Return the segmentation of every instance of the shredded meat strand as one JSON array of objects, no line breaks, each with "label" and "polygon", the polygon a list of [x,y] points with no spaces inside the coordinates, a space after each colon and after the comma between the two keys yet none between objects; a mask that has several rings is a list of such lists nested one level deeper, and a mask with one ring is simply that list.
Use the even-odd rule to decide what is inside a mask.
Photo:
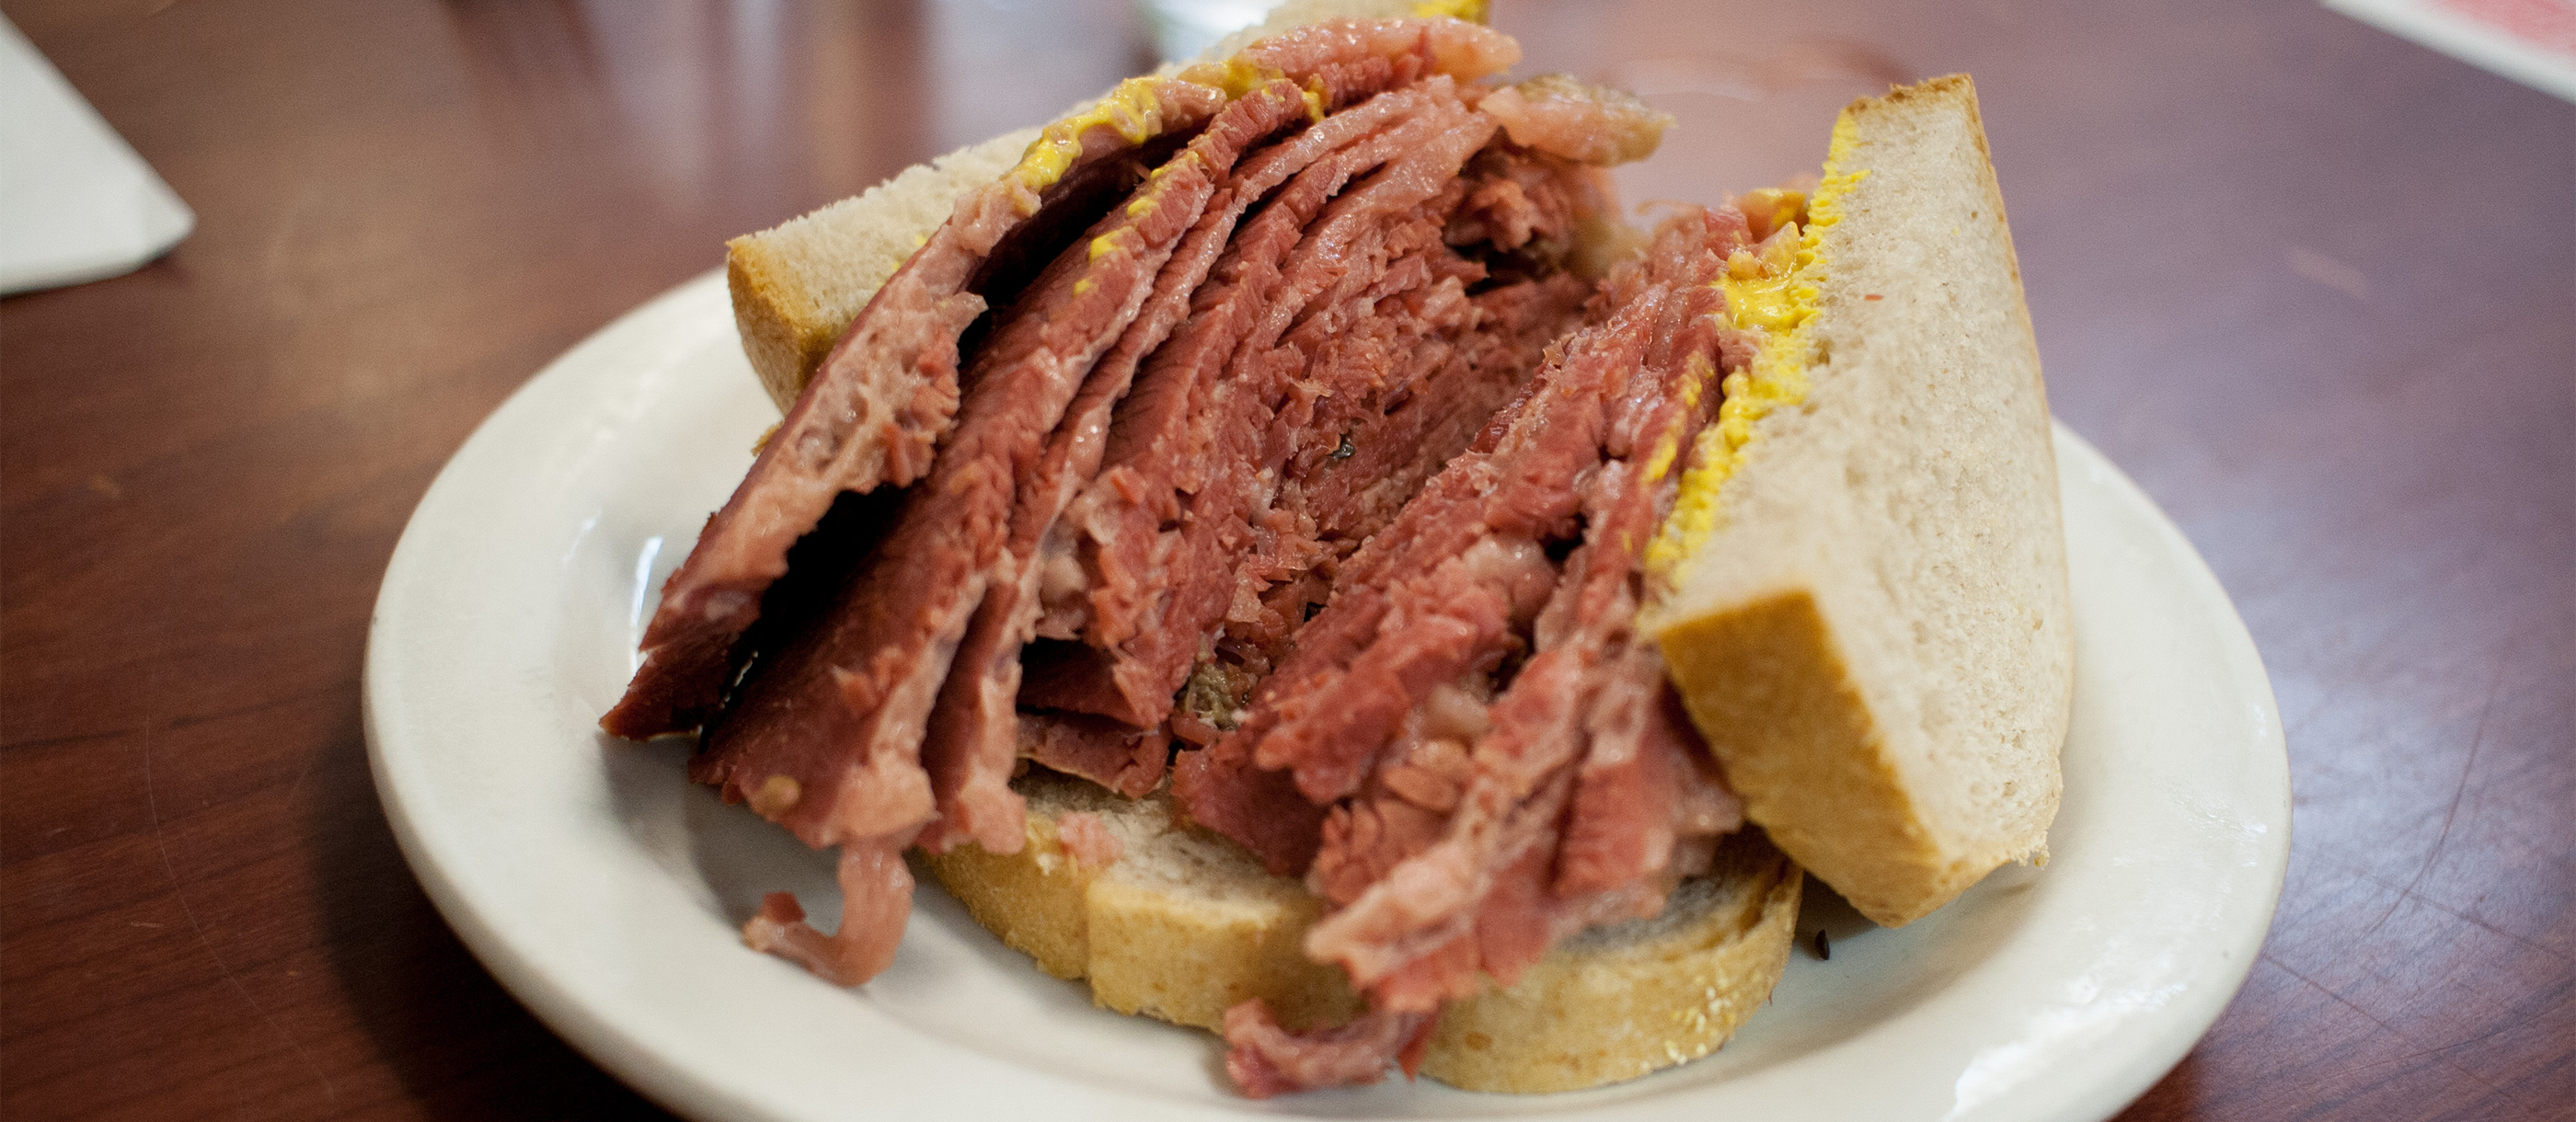
[{"label": "shredded meat strand", "polygon": [[1264,1002],[1254,999],[1227,1009],[1222,1030],[1230,1048],[1225,1064],[1229,1075],[1248,1097],[1262,1098],[1326,1087],[1374,1083],[1382,1079],[1391,1065],[1399,1066],[1409,1079],[1417,1071],[1437,1019],[1432,1015],[1364,1013],[1341,1027],[1294,1035],[1279,1025]]},{"label": "shredded meat strand", "polygon": [[1097,816],[1088,812],[1075,811],[1059,815],[1056,821],[1059,842],[1080,868],[1090,872],[1104,869],[1116,863],[1123,854],[1123,844]]},{"label": "shredded meat strand", "polygon": [[828,937],[808,924],[803,910],[790,893],[767,893],[760,911],[745,925],[742,939],[752,949],[776,954],[806,967],[819,977],[839,985],[857,985],[881,973],[893,960],[908,917],[913,880],[902,858],[900,843],[873,842],[844,845],[839,859],[837,877],[845,903],[839,929]]}]

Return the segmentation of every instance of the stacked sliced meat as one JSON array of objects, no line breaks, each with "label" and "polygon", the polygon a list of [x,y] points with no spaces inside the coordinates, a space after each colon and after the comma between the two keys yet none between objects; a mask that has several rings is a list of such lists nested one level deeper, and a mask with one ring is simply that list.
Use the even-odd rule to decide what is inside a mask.
[{"label": "stacked sliced meat", "polygon": [[998,760],[956,719],[937,722],[941,736],[926,743],[934,705],[946,691],[971,708],[976,690],[942,691],[961,646],[978,662],[993,656],[962,644],[977,614],[1003,622],[984,629],[987,649],[1000,647],[1014,609],[983,610],[1017,578],[1011,546],[1018,508],[1042,506],[1050,439],[1078,395],[1117,396],[1092,381],[1117,375],[1094,364],[1124,335],[1154,291],[1154,282],[1246,146],[1305,116],[1300,88],[1284,80],[1267,83],[1229,105],[1127,205],[1115,208],[1051,265],[1003,317],[969,371],[972,388],[924,484],[906,496],[885,534],[825,614],[759,667],[706,737],[691,772],[793,829],[810,845],[841,845],[846,910],[828,976],[855,983],[881,970],[900,935],[901,912],[872,905],[866,915],[883,926],[863,931],[849,920],[861,901],[848,870],[866,864],[887,872],[861,886],[869,898],[910,895],[899,854],[926,827],[1009,852],[1021,841],[1020,802],[1006,788],[1014,737],[1002,736]]},{"label": "stacked sliced meat", "polygon": [[[1380,100],[1408,97],[1421,108],[1297,175],[1245,229],[1211,284],[1197,295],[1190,324],[1139,381],[1140,407],[1123,412],[1107,464],[1068,517],[1080,574],[1056,587],[1048,634],[1081,640],[1037,652],[1025,697],[1032,705],[1107,716],[1136,727],[1162,723],[1218,624],[1276,646],[1303,616],[1303,604],[1263,598],[1328,557],[1332,530],[1367,532],[1367,497],[1334,493],[1334,481],[1381,469],[1371,482],[1399,502],[1435,465],[1463,448],[1469,431],[1456,418],[1486,416],[1521,383],[1544,342],[1570,321],[1584,290],[1572,277],[1508,285],[1469,298],[1488,270],[1444,243],[1446,229],[1476,184],[1459,173],[1495,132],[1494,122],[1464,105],[1446,81],[1435,79]],[[1371,462],[1353,465],[1365,440]]]},{"label": "stacked sliced meat", "polygon": [[1355,553],[1526,384],[1548,342],[1578,322],[1593,286],[1564,269],[1578,227],[1604,207],[1596,170],[1508,139],[1478,105],[1519,51],[1509,39],[1472,24],[1439,19],[1325,23],[1257,44],[1226,64],[1131,83],[1097,110],[1050,129],[1013,173],[960,199],[954,214],[863,311],[664,592],[635,681],[602,726],[629,738],[701,730],[692,774],[819,846],[840,846],[844,911],[836,934],[814,931],[792,899],[773,895],[745,937],[845,984],[867,980],[889,962],[909,908],[905,846],[1020,848],[1024,807],[1006,785],[1021,756],[1139,795],[1162,781],[1173,740],[1215,743]]},{"label": "stacked sliced meat", "polygon": [[1343,966],[1371,1004],[1359,1022],[1307,1037],[1285,1033],[1255,1004],[1228,1015],[1229,1071],[1254,1095],[1371,1078],[1419,1044],[1444,1001],[1472,994],[1484,975],[1507,986],[1559,940],[1590,925],[1657,914],[1676,879],[1704,866],[1715,836],[1738,826],[1741,815],[1669,694],[1659,656],[1633,629],[1644,583],[1638,560],[1659,523],[1694,435],[1716,415],[1723,370],[1741,363],[1745,348],[1722,327],[1723,296],[1713,284],[1749,234],[1741,214],[1693,211],[1667,222],[1643,258],[1619,269],[1594,300],[1592,324],[1572,336],[1467,454],[1452,461],[1333,574],[1328,605],[1296,634],[1293,651],[1262,684],[1241,724],[1211,748],[1181,756],[1175,787],[1193,818],[1246,844],[1276,873],[1303,874],[1331,911],[1309,935],[1308,953]]},{"label": "stacked sliced meat", "polygon": [[760,615],[762,597],[787,572],[789,549],[822,521],[840,495],[910,484],[930,470],[936,441],[948,430],[959,404],[959,340],[993,300],[1007,300],[1025,278],[1025,260],[1061,240],[1053,228],[1072,216],[1095,213],[1132,188],[1169,144],[1134,144],[1192,132],[1227,104],[1223,94],[1199,83],[1147,81],[1126,92],[1120,118],[1067,139],[1079,153],[1041,194],[1031,192],[1029,175],[1016,173],[960,198],[955,216],[880,288],[769,438],[742,484],[702,530],[698,544],[669,582],[642,642],[644,660],[620,702],[600,722],[608,732],[634,739],[693,730],[715,712],[737,663],[737,646]]},{"label": "stacked sliced meat", "polygon": [[1499,91],[1480,83],[1518,57],[1510,39],[1451,19],[1321,24],[1255,45],[1227,64],[1144,81],[1046,133],[1017,170],[973,194],[864,310],[665,591],[636,681],[602,725],[632,737],[703,730],[692,774],[819,846],[841,847],[842,922],[827,937],[783,894],[768,899],[745,939],[849,984],[888,964],[909,910],[905,846],[1020,848],[1025,815],[1008,782],[1022,757],[1143,795],[1183,744],[1174,787],[1192,817],[1308,883],[1328,904],[1308,951],[1344,967],[1371,1007],[1352,1024],[1300,1037],[1251,1003],[1228,1014],[1229,1070],[1253,1094],[1374,1079],[1417,1054],[1442,1005],[1491,978],[1507,984],[1573,931],[1654,912],[1740,815],[1670,698],[1659,659],[1632,629],[1644,586],[1638,560],[1745,344],[1723,330],[1717,279],[1749,233],[1740,213],[1688,211],[1597,288],[1567,267],[1584,230],[1609,221],[1598,164],[1643,154],[1661,122],[1633,101],[1554,78]]},{"label": "stacked sliced meat", "polygon": [[911,484],[926,473],[960,406],[960,340],[991,311],[1007,308],[1082,228],[1101,217],[1230,103],[1228,93],[1273,77],[1296,85],[1313,114],[1438,74],[1473,82],[1517,62],[1519,48],[1509,38],[1458,20],[1385,20],[1323,23],[1256,44],[1222,66],[1196,66],[1172,77],[1132,79],[1094,109],[1048,127],[1016,169],[957,200],[953,216],[880,288],[824,362],[728,502],[708,522],[693,553],[668,583],[642,644],[644,660],[623,698],[601,721],[611,733],[635,739],[694,730],[714,715],[744,661],[742,648],[771,586],[787,573],[789,549],[821,524],[840,496]]}]

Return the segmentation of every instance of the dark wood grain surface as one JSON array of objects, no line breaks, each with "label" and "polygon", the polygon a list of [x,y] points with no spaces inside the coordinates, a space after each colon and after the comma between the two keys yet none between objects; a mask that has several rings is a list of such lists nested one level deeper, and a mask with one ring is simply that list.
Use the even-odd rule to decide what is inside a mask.
[{"label": "dark wood grain surface", "polygon": [[[461,947],[406,871],[371,788],[360,727],[358,675],[372,597],[412,505],[476,423],[550,358],[637,302],[719,262],[720,241],[850,193],[931,154],[1044,116],[1147,62],[1131,9],[1119,0],[684,4],[388,0],[64,0],[0,6],[198,212],[198,231],[167,258],[127,277],[0,302],[0,1118],[645,1117],[656,1111],[538,1025]],[[1714,197],[1813,165],[1834,104],[1880,80],[1967,69],[1978,79],[2059,415],[2134,476],[2189,534],[2237,602],[2274,676],[2297,796],[2289,880],[2260,963],[2212,1033],[2124,1118],[2576,1118],[2576,424],[2576,108],[2301,2],[2077,5],[1512,4],[1498,18],[1526,38],[1534,65],[1625,81],[1684,117],[1663,161],[1628,181],[1631,197]]]}]

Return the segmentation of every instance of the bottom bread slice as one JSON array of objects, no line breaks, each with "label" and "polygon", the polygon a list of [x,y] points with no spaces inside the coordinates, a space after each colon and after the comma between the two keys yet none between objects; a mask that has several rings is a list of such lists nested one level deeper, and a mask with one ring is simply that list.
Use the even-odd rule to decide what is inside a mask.
[{"label": "bottom bread slice", "polygon": [[[1260,997],[1293,1029],[1338,1023],[1362,1008],[1339,969],[1306,959],[1301,942],[1321,908],[1300,882],[1270,875],[1234,843],[1183,824],[1176,806],[1160,793],[1132,801],[1082,781],[1034,771],[1013,784],[1029,800],[1027,843],[1017,855],[996,855],[972,846],[920,858],[927,871],[988,928],[1057,977],[1087,979],[1100,1006],[1215,1031],[1227,1007]],[[1750,827],[1722,843],[1713,869],[1678,888],[1661,916],[1589,931],[1557,948],[1509,989],[1491,988],[1444,1011],[1422,1073],[1462,1089],[1517,1093],[1564,1092],[1633,1078],[1713,1052],[1769,996],[1791,952],[1803,874]],[[1066,845],[1057,820],[1073,811],[1092,814],[1118,843],[1116,861],[1088,867]]]}]

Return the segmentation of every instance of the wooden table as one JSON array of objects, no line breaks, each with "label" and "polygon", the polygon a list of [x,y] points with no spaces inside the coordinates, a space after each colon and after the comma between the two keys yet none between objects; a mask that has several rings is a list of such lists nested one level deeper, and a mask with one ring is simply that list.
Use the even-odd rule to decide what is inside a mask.
[{"label": "wooden table", "polygon": [[[1047,115],[1143,63],[1130,9],[1116,0],[704,4],[69,0],[5,4],[7,13],[199,213],[198,231],[167,258],[129,277],[0,301],[0,723],[0,1117],[582,1117],[655,1112],[535,1022],[459,945],[400,860],[371,787],[359,723],[359,658],[379,577],[413,503],[474,425],[547,360],[628,307],[718,262],[720,241],[851,193],[929,154]],[[2126,1118],[2567,1118],[2576,1100],[2576,269],[2576,108],[2304,3],[1828,5],[1797,30],[1784,6],[1637,2],[1602,12],[1504,2],[1537,65],[1627,80],[1683,113],[1685,128],[1640,189],[1710,198],[1812,165],[1833,103],[1879,79],[1968,69],[1978,76],[2059,414],[2141,482],[2194,540],[2236,600],[2272,669],[2297,793],[2293,856],[2275,927],[2246,987],[2207,1039]]]}]

